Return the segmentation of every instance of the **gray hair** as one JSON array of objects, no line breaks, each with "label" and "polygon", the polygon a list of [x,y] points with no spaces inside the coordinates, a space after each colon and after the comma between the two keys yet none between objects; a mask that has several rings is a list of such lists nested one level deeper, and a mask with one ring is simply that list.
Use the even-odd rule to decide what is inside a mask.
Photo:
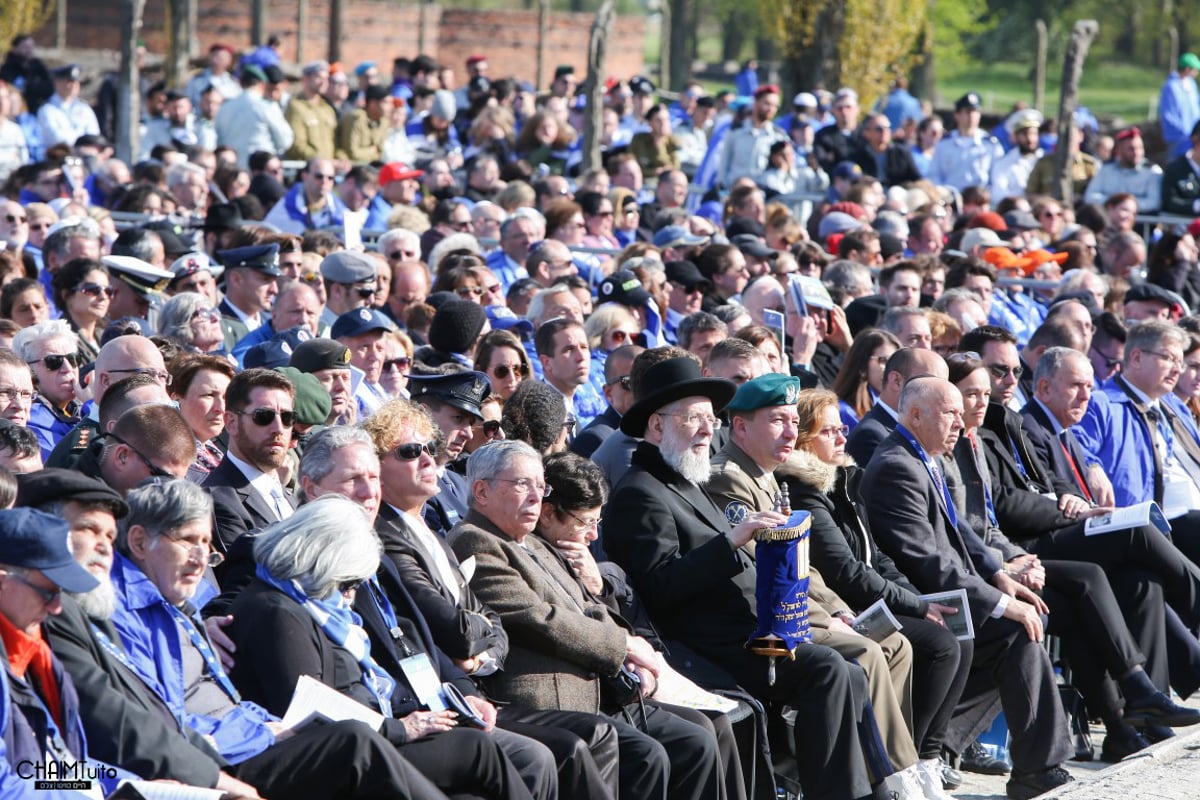
[{"label": "gray hair", "polygon": [[160,309],[158,323],[158,335],[177,342],[192,343],[193,333],[190,326],[193,315],[197,310],[211,306],[210,299],[196,292],[182,292],[171,297]]},{"label": "gray hair", "polygon": [[23,329],[17,333],[12,342],[11,348],[24,362],[30,362],[39,358],[38,346],[60,339],[70,342],[71,352],[76,352],[79,346],[77,335],[72,331],[68,322],[63,319],[45,321]]},{"label": "gray hair", "polygon": [[84,217],[70,217],[60,221],[61,227],[47,237],[43,245],[43,253],[52,253],[61,260],[69,255],[70,241],[77,238],[87,239],[99,242],[101,235],[99,226],[94,220]]},{"label": "gray hair", "polygon": [[724,334],[728,334],[728,329],[725,322],[712,314],[702,311],[698,311],[683,318],[677,328],[678,345],[687,350],[694,335],[708,331],[719,331]]},{"label": "gray hair", "polygon": [[1133,325],[1128,332],[1125,344],[1127,354],[1136,349],[1144,352],[1160,347],[1164,344],[1175,344],[1186,350],[1188,343],[1188,334],[1173,324],[1159,320],[1146,320]]},{"label": "gray hair", "polygon": [[123,554],[128,555],[128,531],[135,525],[143,527],[154,539],[196,521],[211,522],[214,505],[208,492],[192,482],[180,479],[151,478],[138,487],[130,491],[126,498],[130,511],[120,522],[116,546]]},{"label": "gray hair", "polygon": [[910,306],[889,309],[880,322],[879,327],[887,332],[898,335],[900,320],[909,317],[913,317],[917,316],[926,317],[927,315],[925,310],[921,308]]},{"label": "gray hair", "polygon": [[1046,348],[1035,366],[1033,376],[1033,383],[1035,387],[1043,380],[1052,380],[1059,370],[1063,368],[1069,359],[1074,358],[1086,365],[1088,372],[1092,372],[1091,364],[1086,356],[1074,348],[1056,346]]},{"label": "gray hair", "polygon": [[565,293],[570,295],[573,291],[564,284],[557,284],[548,288],[541,289],[534,294],[526,313],[526,319],[534,323],[535,327],[540,327],[541,323],[547,321],[542,318],[546,312],[546,306],[550,299]]},{"label": "gray hair", "polygon": [[436,275],[441,261],[449,252],[462,250],[469,251],[477,255],[482,259],[482,250],[475,236],[469,233],[459,232],[445,237],[431,248],[427,261],[428,267],[431,273]]},{"label": "gray hair", "polygon": [[468,482],[472,485],[478,480],[487,480],[493,478],[520,458],[529,458],[541,465],[541,455],[531,446],[522,440],[514,439],[506,439],[484,445],[469,456],[466,475]]},{"label": "gray hair", "polygon": [[636,327],[636,318],[631,310],[622,304],[614,302],[607,302],[601,304],[594,309],[592,314],[583,325],[589,348],[593,350],[600,349],[605,335],[613,326],[626,322],[632,322]]},{"label": "gray hair", "polygon": [[166,179],[168,187],[172,189],[183,184],[186,176],[196,174],[202,177],[207,181],[207,173],[204,168],[196,164],[189,162],[180,162],[169,167],[166,172]]},{"label": "gray hair", "polygon": [[838,290],[845,294],[855,293],[864,287],[869,290],[873,285],[873,279],[869,266],[845,259],[834,261],[825,267],[822,273],[822,281],[832,290]]},{"label": "gray hair", "polygon": [[419,235],[412,231],[401,228],[395,228],[387,231],[377,239],[376,249],[381,253],[386,254],[391,248],[394,243],[404,242],[408,242],[419,255],[420,251],[420,239]]},{"label": "gray hair", "polygon": [[375,444],[369,434],[359,427],[345,426],[330,426],[322,429],[311,437],[306,444],[299,471],[300,479],[307,478],[315,483],[319,483],[333,471],[333,453],[343,448],[361,444],[377,459]]},{"label": "gray hair", "polygon": [[358,504],[339,495],[329,494],[301,506],[291,517],[268,527],[255,539],[253,558],[281,582],[296,581],[305,595],[311,598],[325,598],[335,591],[339,583],[367,579],[379,569],[381,545],[364,510]]},{"label": "gray hair", "polygon": [[982,298],[978,293],[972,290],[961,287],[954,288],[945,290],[941,296],[933,303],[932,309],[939,312],[946,313],[952,304],[959,301],[972,300],[978,303],[982,304]]}]

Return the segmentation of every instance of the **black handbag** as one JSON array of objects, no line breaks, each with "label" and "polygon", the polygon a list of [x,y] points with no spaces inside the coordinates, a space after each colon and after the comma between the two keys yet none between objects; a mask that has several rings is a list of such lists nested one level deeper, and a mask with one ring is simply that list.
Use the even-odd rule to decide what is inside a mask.
[{"label": "black handbag", "polygon": [[1059,685],[1060,700],[1068,717],[1071,736],[1075,754],[1072,758],[1073,761],[1090,762],[1095,759],[1095,751],[1090,734],[1090,724],[1085,702],[1079,691],[1073,685]]}]

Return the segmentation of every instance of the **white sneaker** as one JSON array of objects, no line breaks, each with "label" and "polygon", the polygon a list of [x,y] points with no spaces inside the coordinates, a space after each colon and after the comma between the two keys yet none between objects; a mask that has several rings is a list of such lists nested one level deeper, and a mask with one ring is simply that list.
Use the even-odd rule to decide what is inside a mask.
[{"label": "white sneaker", "polygon": [[946,792],[943,786],[941,764],[940,759],[921,759],[916,766],[918,784],[922,794],[928,800],[954,800],[953,796]]},{"label": "white sneaker", "polygon": [[897,800],[925,800],[926,796],[919,783],[918,778],[917,766],[913,765],[899,772],[894,773],[885,779],[884,783],[888,790],[893,793]]}]

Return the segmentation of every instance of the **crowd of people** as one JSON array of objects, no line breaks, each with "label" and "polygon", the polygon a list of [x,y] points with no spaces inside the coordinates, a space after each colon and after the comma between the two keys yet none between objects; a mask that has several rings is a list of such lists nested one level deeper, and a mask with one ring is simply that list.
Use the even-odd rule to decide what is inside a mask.
[{"label": "crowd of people", "polygon": [[[1200,721],[1200,713],[1176,703],[1200,688],[1200,256],[1200,123],[1164,169],[1148,162],[1137,127],[1102,135],[1082,117],[1070,142],[1053,142],[1051,122],[1022,107],[988,133],[975,92],[956,100],[951,130],[898,83],[864,116],[854,90],[800,92],[782,118],[780,90],[746,67],[733,94],[689,83],[671,104],[641,75],[604,84],[603,166],[585,168],[579,132],[587,101],[572,67],[558,67],[548,92],[490,74],[484,54],[466,60],[467,86],[428,56],[395,59],[389,80],[377,65],[304,64],[294,91],[272,45],[241,55],[216,44],[203,71],[181,86],[145,85],[140,154],[132,165],[113,157],[111,83],[92,106],[82,99],[79,66],[44,67],[29,36],[18,36],[0,72],[0,242],[0,796],[49,797],[33,779],[97,779],[78,796],[101,797],[123,779],[178,782],[241,797],[767,800],[781,790],[816,800],[948,800],[967,770],[1007,775],[1007,796],[1028,799],[1070,782],[1068,759],[1120,760]],[[804,622],[797,642],[766,638],[758,539],[775,529],[794,531],[804,591],[786,600]],[[1052,196],[1054,147],[1068,147],[1076,204]],[[1002,710],[1011,739],[1009,762],[979,741]],[[902,626],[883,636],[862,627],[860,614],[880,602]],[[1136,216],[1160,208],[1187,216],[1142,236]],[[1129,508],[1131,524],[1090,535],[1114,510]],[[1186,53],[1173,80],[1192,81],[1200,60]],[[306,725],[303,697],[336,721]],[[1105,726],[1098,753],[1087,736],[1089,718]]]}]

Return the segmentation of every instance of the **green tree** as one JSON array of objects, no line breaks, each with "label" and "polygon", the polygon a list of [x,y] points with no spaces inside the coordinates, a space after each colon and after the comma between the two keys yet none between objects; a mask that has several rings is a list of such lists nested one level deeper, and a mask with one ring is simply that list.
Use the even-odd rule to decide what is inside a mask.
[{"label": "green tree", "polygon": [[31,33],[37,30],[55,14],[55,0],[0,0],[0,41],[7,43],[16,35],[22,33]]}]

